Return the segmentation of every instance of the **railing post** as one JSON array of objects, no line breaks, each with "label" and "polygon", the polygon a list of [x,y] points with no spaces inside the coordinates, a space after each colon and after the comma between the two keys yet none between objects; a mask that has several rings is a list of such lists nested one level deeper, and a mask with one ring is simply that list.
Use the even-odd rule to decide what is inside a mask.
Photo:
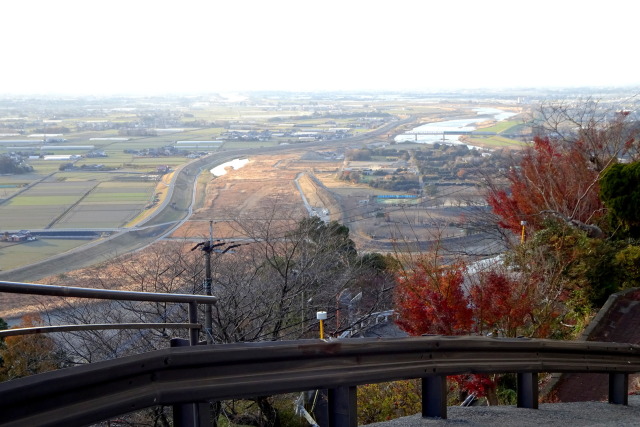
[{"label": "railing post", "polygon": [[317,424],[322,427],[325,427],[329,425],[328,395],[328,389],[320,389],[316,391],[317,395],[313,398],[313,414],[315,418]]},{"label": "railing post", "polygon": [[329,427],[357,427],[357,386],[343,386],[328,390],[328,423]]},{"label": "railing post", "polygon": [[[179,427],[196,427],[209,425],[209,402],[200,402],[198,403],[193,403],[173,405],[173,416],[174,426]],[[171,347],[194,346],[199,344],[199,329],[195,328],[189,328],[189,341],[181,339],[173,339],[170,341]],[[197,302],[188,302],[188,309],[189,323],[193,324],[197,323]]]},{"label": "railing post", "polygon": [[433,375],[422,378],[422,418],[436,418],[447,419],[447,387],[446,376],[442,375]]},{"label": "railing post", "polygon": [[609,403],[613,404],[628,405],[628,373],[609,373]]},{"label": "railing post", "polygon": [[539,394],[538,383],[538,372],[527,372],[525,373],[517,373],[517,407],[519,408],[538,409],[538,398]]},{"label": "railing post", "polygon": [[[188,307],[189,323],[193,324],[197,323],[197,302],[189,302]],[[199,336],[199,330],[195,328],[189,328],[189,341],[191,346],[198,345],[199,340],[198,334]]]},{"label": "railing post", "polygon": [[191,404],[173,405],[173,425],[176,427],[198,427],[211,425],[208,415],[209,411],[209,403],[193,403]]}]

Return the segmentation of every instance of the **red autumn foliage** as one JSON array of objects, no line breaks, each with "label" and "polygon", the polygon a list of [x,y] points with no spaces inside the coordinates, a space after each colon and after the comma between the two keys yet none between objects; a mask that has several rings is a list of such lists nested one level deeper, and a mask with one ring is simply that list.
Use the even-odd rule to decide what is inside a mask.
[{"label": "red autumn foliage", "polygon": [[414,269],[405,273],[399,280],[395,290],[395,296],[396,310],[399,316],[398,324],[404,330],[412,335],[432,334],[457,335],[468,333],[472,330],[473,314],[462,287],[464,280],[461,267],[440,267],[423,258],[419,261]]},{"label": "red autumn foliage", "polygon": [[503,274],[494,271],[490,271],[481,275],[479,283],[472,286],[470,290],[470,299],[474,306],[474,317],[476,321],[476,330],[481,333],[497,330],[501,332],[504,336],[513,337],[517,336],[526,323],[534,308],[533,293],[526,285]]},{"label": "red autumn foliage", "polygon": [[[469,374],[467,375],[460,375],[452,376],[453,381],[457,383],[459,387],[465,390],[469,394],[473,393],[480,397],[486,396],[490,393],[496,393],[497,384],[495,376],[493,376],[482,374]],[[494,401],[492,404],[496,404]]]},{"label": "red autumn foliage", "polygon": [[502,336],[516,337],[529,321],[535,305],[534,297],[535,293],[526,283],[515,279],[502,272],[494,271],[479,273],[474,284],[465,289],[464,273],[467,267],[462,263],[449,266],[439,266],[424,257],[417,264],[413,270],[407,271],[399,278],[395,291],[395,306],[398,317],[398,325],[410,335],[435,334],[447,335],[482,334],[498,330]]},{"label": "red autumn foliage", "polygon": [[[461,263],[450,266],[441,266],[427,257],[422,257],[413,270],[407,271],[399,278],[395,291],[395,301],[398,318],[397,322],[400,327],[411,335],[434,334],[448,335],[483,334],[496,331],[503,336],[516,337],[530,321],[534,307],[534,293],[524,285],[504,273],[493,271],[477,274],[478,282],[465,290],[464,275],[467,267]],[[461,375],[452,377],[461,387],[480,396],[491,396],[495,403],[496,378],[483,375]]]},{"label": "red autumn foliage", "polygon": [[580,141],[569,144],[564,144],[545,138],[535,137],[533,146],[526,149],[518,167],[511,168],[507,176],[510,191],[495,187],[490,190],[487,200],[492,209],[500,218],[499,225],[516,233],[521,232],[521,221],[526,221],[534,231],[540,228],[546,213],[552,212],[571,220],[577,220],[587,224],[595,224],[603,215],[603,206],[598,196],[599,189],[598,182],[599,173]]}]

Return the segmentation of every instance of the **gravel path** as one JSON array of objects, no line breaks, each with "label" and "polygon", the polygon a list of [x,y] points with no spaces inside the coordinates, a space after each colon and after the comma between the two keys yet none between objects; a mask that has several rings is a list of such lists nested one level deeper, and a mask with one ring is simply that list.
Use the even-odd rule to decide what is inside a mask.
[{"label": "gravel path", "polygon": [[629,396],[629,406],[614,405],[603,402],[583,402],[548,404],[540,404],[539,410],[525,409],[520,409],[513,406],[473,407],[448,407],[448,419],[444,420],[436,419],[423,419],[418,415],[400,418],[388,422],[369,424],[368,427],[409,427],[432,426],[516,426],[520,427],[565,426],[640,426],[640,395]]}]

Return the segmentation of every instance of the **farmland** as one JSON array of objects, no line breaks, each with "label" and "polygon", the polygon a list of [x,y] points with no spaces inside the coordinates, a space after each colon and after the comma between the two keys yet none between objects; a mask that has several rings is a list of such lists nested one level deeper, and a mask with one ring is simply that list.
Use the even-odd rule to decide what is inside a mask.
[{"label": "farmland", "polygon": [[[357,137],[410,114],[423,123],[457,115],[472,116],[475,105],[452,103],[438,105],[408,100],[338,99],[257,98],[234,102],[215,97],[208,99],[129,99],[61,101],[46,115],[26,103],[5,105],[0,116],[0,153],[20,157],[34,169],[28,174],[2,176],[0,182],[0,231],[28,229],[70,230],[75,229],[116,229],[133,226],[149,217],[161,205],[173,183],[172,172],[188,162],[212,152],[221,153],[234,150],[251,150],[313,141],[319,148],[318,154],[305,150],[292,156],[252,157],[250,165],[225,177],[213,179],[206,172],[198,178],[197,208],[191,221],[175,233],[176,237],[205,236],[208,219],[216,219],[216,233],[222,236],[234,234],[228,224],[242,216],[259,215],[258,211],[276,203],[304,216],[305,211],[293,182],[296,178],[312,205],[329,209],[331,218],[352,224],[354,235],[373,247],[383,237],[382,248],[408,231],[380,232],[379,227],[401,229],[399,213],[382,211],[400,207],[378,202],[372,196],[389,192],[369,185],[373,178],[363,175],[357,184],[338,179],[337,174],[344,169],[344,155],[349,150],[380,144],[393,144],[393,133],[362,142],[341,144],[341,139]],[[32,246],[33,251],[18,258],[27,265],[52,254],[32,243],[24,243]],[[165,209],[157,221],[170,221],[183,217],[182,211]],[[510,147],[519,142],[497,135],[492,143],[496,147]],[[0,249],[3,259],[18,250],[12,246]],[[412,213],[415,223],[428,222],[424,213]],[[356,203],[363,198],[370,198],[369,211]],[[516,125],[494,124],[501,132]],[[410,150],[418,144],[400,144]],[[187,206],[189,202],[181,199],[179,206]],[[427,203],[421,198],[417,206]]]},{"label": "farmland", "polygon": [[54,181],[50,178],[35,184],[6,202],[2,205],[3,219],[3,228],[9,230],[63,228],[96,228],[121,227],[152,201],[155,183],[142,183],[74,180]]},{"label": "farmland", "polygon": [[34,262],[49,258],[86,244],[88,240],[82,239],[39,239],[39,240],[25,244],[18,243],[0,242],[0,270],[7,270],[24,265],[24,260],[27,259]]}]

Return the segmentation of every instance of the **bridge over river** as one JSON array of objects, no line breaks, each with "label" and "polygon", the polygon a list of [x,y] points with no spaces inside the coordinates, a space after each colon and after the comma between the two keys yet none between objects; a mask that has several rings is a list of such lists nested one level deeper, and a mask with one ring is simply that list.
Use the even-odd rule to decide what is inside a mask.
[{"label": "bridge over river", "polygon": [[476,136],[494,136],[498,134],[496,132],[482,131],[475,131],[453,130],[431,130],[427,131],[417,131],[405,132],[404,135],[414,135],[417,142],[418,136],[423,135],[443,135],[443,137],[448,135],[455,136],[461,136],[465,135]]}]

